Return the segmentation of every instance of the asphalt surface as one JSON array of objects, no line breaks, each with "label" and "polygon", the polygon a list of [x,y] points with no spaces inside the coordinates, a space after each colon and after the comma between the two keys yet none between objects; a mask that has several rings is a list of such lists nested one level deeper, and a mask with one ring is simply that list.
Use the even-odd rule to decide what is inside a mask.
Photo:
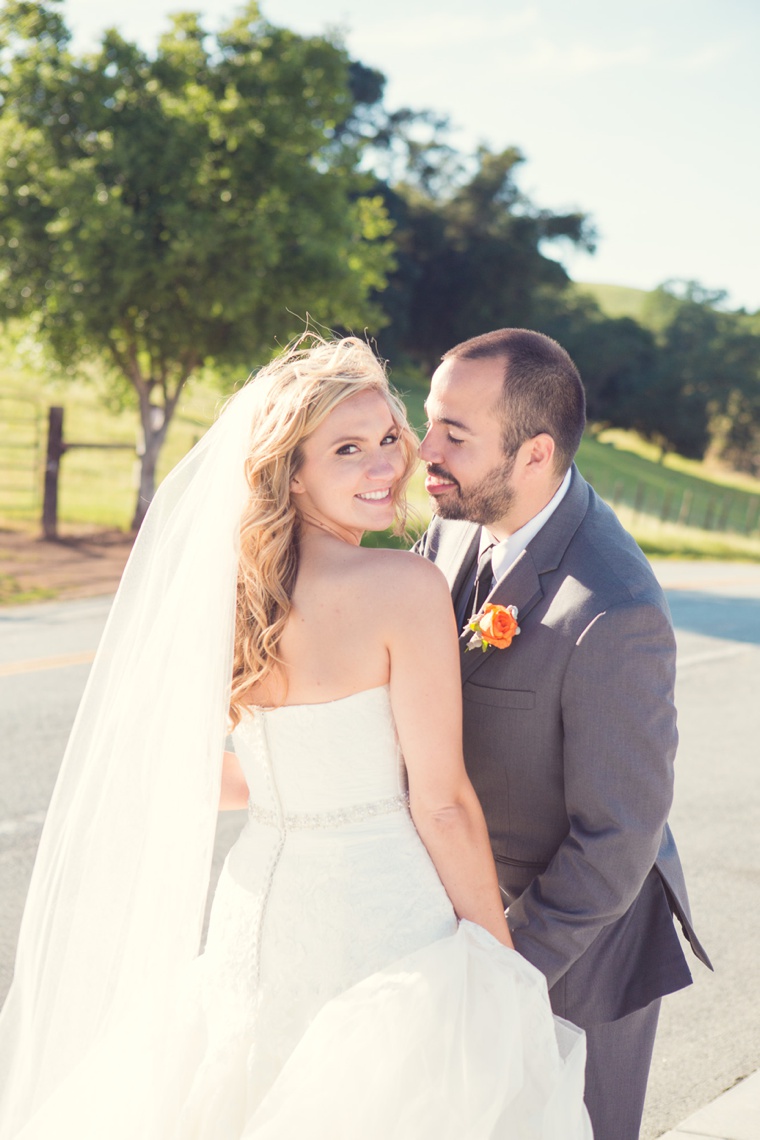
[{"label": "asphalt surface", "polygon": [[[678,708],[680,734],[676,799],[671,821],[686,870],[695,925],[715,964],[713,975],[692,958],[695,985],[664,1000],[641,1140],[653,1140],[760,1066],[760,905],[760,567],[751,565],[660,562],[655,567],[670,599],[679,646]],[[88,664],[107,616],[109,598],[0,610],[0,999],[8,988],[20,917],[41,826],[58,765],[87,676]],[[240,827],[243,813],[228,813],[220,818],[216,869]]]},{"label": "asphalt surface", "polygon": [[695,924],[716,970],[712,975],[693,958],[694,985],[665,999],[650,1077],[642,1140],[652,1140],[760,1067],[760,672],[760,566],[659,563],[655,568],[667,591],[676,628],[679,651],[677,694],[680,738],[675,802],[670,818],[686,873]]}]

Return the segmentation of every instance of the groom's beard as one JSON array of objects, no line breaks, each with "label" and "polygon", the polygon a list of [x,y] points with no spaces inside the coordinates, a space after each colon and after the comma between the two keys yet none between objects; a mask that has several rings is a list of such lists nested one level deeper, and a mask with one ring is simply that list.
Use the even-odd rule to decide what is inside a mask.
[{"label": "groom's beard", "polygon": [[517,459],[514,454],[505,458],[504,463],[492,469],[477,483],[464,490],[450,472],[436,465],[428,465],[427,472],[452,481],[457,489],[441,496],[432,496],[434,513],[445,519],[471,521],[484,526],[497,522],[507,515],[514,502],[515,492],[510,480]]}]

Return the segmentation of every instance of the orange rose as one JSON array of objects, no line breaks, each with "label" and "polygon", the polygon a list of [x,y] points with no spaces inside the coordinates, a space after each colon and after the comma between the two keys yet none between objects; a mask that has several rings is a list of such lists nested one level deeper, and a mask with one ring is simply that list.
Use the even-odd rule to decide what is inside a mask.
[{"label": "orange rose", "polygon": [[484,607],[484,612],[479,624],[479,630],[484,641],[500,649],[508,647],[519,629],[515,616],[511,613],[511,609],[495,604],[487,603]]},{"label": "orange rose", "polygon": [[512,606],[506,607],[488,602],[484,607],[482,612],[469,623],[469,628],[474,631],[474,636],[466,648],[470,649],[481,648],[484,652],[490,645],[500,650],[509,647],[514,637],[520,633],[520,628],[517,622],[518,607]]}]

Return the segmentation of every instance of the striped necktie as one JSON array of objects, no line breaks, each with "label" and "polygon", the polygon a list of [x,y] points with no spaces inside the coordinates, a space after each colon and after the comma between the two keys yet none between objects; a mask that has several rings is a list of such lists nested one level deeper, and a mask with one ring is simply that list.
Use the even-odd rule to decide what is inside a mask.
[{"label": "striped necktie", "polygon": [[492,558],[494,543],[481,554],[479,561],[471,599],[472,604],[469,610],[470,617],[476,615],[481,609],[492,587],[493,576],[492,565]]}]

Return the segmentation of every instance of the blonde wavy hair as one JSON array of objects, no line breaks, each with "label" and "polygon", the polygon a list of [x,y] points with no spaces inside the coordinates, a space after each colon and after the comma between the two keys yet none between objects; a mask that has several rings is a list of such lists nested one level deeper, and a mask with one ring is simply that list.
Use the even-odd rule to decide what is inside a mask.
[{"label": "blonde wavy hair", "polygon": [[257,409],[252,423],[245,469],[250,495],[241,523],[230,719],[233,728],[239,723],[250,688],[280,668],[279,644],[292,606],[292,595],[299,562],[299,518],[290,494],[291,482],[303,462],[302,444],[338,405],[361,392],[376,391],[385,398],[397,429],[405,463],[404,473],[392,492],[396,511],[394,533],[404,534],[408,512],[405,491],[417,461],[418,441],[407,420],[404,405],[391,389],[384,366],[366,342],[353,337],[329,340],[308,331],[248,381],[258,390]]}]

